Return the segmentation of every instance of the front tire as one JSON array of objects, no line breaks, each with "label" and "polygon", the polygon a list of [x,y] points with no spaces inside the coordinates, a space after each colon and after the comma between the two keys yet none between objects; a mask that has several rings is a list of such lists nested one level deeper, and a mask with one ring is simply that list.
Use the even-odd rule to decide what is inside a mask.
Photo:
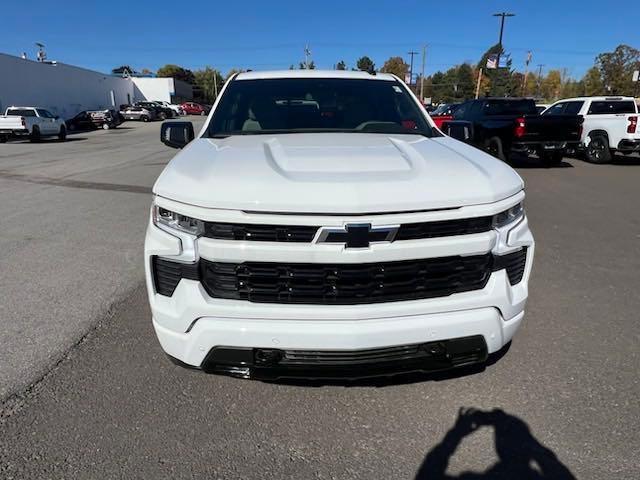
[{"label": "front tire", "polygon": [[110,125],[108,123],[104,123],[102,126],[102,129],[107,130],[111,129],[110,128]]},{"label": "front tire", "polygon": [[63,126],[61,126],[58,136],[58,140],[61,142],[63,142],[66,140],[67,134],[66,128]]},{"label": "front tire", "polygon": [[590,137],[591,139],[585,151],[585,158],[589,163],[598,164],[605,164],[611,162],[611,152],[609,146],[608,138],[604,135],[596,134]]},{"label": "front tire", "polygon": [[492,137],[485,142],[485,149],[489,154],[502,161],[506,162],[507,158],[504,152],[503,145],[501,139],[497,137]]},{"label": "front tire", "polygon": [[147,122],[149,121],[149,117],[145,115],[141,116],[140,118],[143,122]]},{"label": "front tire", "polygon": [[8,135],[0,135],[0,143],[6,143],[8,141],[9,137]]}]

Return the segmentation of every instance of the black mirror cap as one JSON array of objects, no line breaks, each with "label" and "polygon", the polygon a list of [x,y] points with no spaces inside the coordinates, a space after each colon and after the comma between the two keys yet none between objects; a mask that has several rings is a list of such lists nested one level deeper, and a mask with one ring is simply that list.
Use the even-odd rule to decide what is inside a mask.
[{"label": "black mirror cap", "polygon": [[179,149],[184,147],[195,138],[194,128],[192,122],[180,121],[170,121],[162,123],[160,136],[162,143],[172,148],[177,148]]}]

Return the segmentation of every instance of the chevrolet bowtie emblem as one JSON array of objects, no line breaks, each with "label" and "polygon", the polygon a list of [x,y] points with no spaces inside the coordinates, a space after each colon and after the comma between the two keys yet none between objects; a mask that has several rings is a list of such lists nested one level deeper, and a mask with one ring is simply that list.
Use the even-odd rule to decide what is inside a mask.
[{"label": "chevrolet bowtie emblem", "polygon": [[370,224],[354,224],[346,224],[343,228],[337,227],[325,227],[321,229],[317,242],[320,243],[344,243],[346,248],[365,248],[369,247],[371,243],[382,242],[391,242],[394,240],[399,227],[398,225],[384,226],[373,226]]}]

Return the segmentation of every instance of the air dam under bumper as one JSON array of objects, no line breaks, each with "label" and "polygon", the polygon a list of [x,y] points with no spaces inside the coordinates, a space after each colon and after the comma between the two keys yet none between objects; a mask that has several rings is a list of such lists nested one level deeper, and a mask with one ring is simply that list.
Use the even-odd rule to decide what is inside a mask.
[{"label": "air dam under bumper", "polygon": [[[153,321],[156,333],[165,352],[189,366],[247,377],[338,377],[355,378],[411,371],[429,371],[446,369],[484,361],[488,353],[496,352],[510,341],[523,319],[523,312],[508,320],[504,320],[496,308],[488,307],[463,311],[347,321],[309,320],[279,320],[244,319],[241,323],[235,318],[204,317],[197,320],[188,332],[181,333],[170,330]],[[326,361],[331,357],[351,360],[340,365]],[[312,359],[313,354],[325,360]],[[377,359],[375,350],[380,350]]]}]

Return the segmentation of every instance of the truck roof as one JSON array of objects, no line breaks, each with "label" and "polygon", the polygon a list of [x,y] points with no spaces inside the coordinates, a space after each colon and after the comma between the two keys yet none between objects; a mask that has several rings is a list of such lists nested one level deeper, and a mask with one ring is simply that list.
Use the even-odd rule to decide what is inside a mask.
[{"label": "truck roof", "polygon": [[561,99],[556,102],[577,101],[585,101],[589,100],[596,101],[635,101],[635,98],[630,96],[583,96],[581,97],[577,97]]},{"label": "truck roof", "polygon": [[386,73],[380,73],[372,74],[363,71],[329,70],[302,69],[300,70],[261,71],[252,71],[239,73],[235,79],[236,80],[274,79],[281,78],[324,78],[353,79],[382,80],[390,81],[397,80],[396,76]]}]

